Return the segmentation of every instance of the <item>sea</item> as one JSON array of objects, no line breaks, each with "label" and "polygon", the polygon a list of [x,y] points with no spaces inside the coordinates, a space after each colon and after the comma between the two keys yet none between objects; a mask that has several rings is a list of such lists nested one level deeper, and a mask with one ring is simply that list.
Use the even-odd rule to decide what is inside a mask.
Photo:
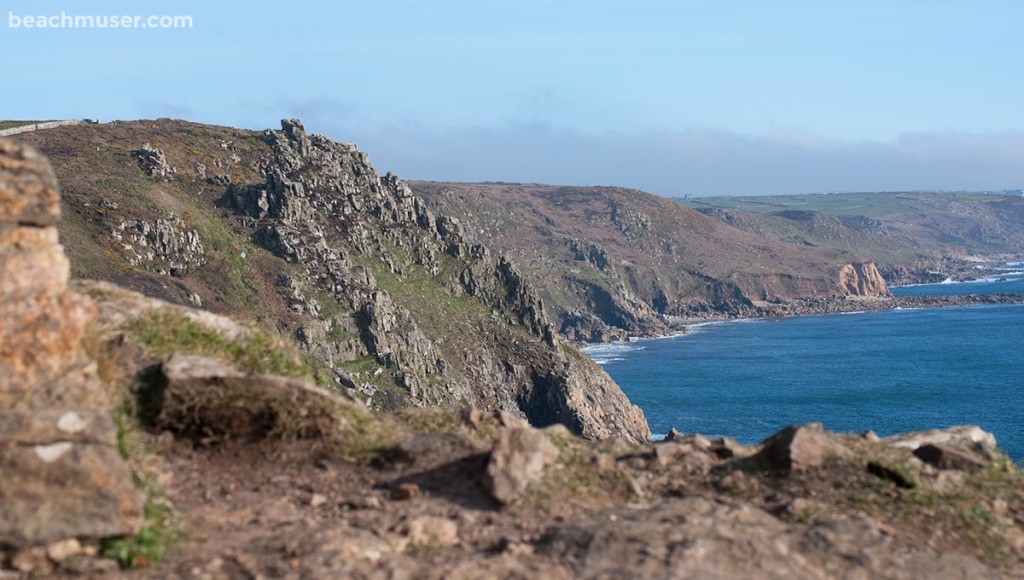
[{"label": "sea", "polygon": [[[755,319],[694,324],[688,333],[677,336],[589,346],[583,350],[617,382],[630,399],[644,410],[656,440],[675,427],[679,432],[732,437],[744,443],[755,443],[787,425],[818,421],[831,431],[857,433],[874,430],[879,436],[965,424],[978,425],[996,436],[999,446],[1018,464],[1024,465],[1024,304],[905,309],[773,319]],[[1024,293],[1024,264],[1007,264],[1004,273],[977,281],[894,287],[893,294],[907,295]]]}]

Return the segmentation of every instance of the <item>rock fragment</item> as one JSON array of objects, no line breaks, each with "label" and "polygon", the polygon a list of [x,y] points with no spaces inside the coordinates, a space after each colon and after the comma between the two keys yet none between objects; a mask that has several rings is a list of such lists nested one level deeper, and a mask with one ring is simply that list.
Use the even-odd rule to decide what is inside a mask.
[{"label": "rock fragment", "polygon": [[829,457],[843,454],[845,449],[824,431],[821,423],[812,423],[803,425],[789,426],[771,436],[763,442],[763,448],[759,455],[765,458],[771,466],[778,469],[799,470],[822,465]]},{"label": "rock fragment", "polygon": [[421,516],[410,521],[406,526],[406,533],[411,544],[416,547],[429,549],[449,547],[458,543],[458,525],[450,519],[430,516]]},{"label": "rock fragment", "polygon": [[504,505],[512,502],[532,484],[541,478],[546,467],[558,458],[559,452],[556,446],[540,431],[530,428],[500,428],[484,478],[485,486],[495,499]]},{"label": "rock fragment", "polygon": [[979,469],[985,466],[985,462],[980,459],[973,453],[965,449],[945,444],[934,444],[930,443],[921,446],[914,450],[913,454],[926,463],[940,469],[968,471]]}]

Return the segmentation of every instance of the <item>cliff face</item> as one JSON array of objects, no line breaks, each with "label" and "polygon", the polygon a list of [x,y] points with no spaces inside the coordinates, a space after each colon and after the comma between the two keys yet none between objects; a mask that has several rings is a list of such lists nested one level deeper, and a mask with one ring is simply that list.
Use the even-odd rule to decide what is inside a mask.
[{"label": "cliff face", "polygon": [[625,338],[628,334],[655,334],[671,331],[675,317],[683,317],[749,313],[755,302],[846,296],[852,294],[887,295],[883,284],[854,285],[853,293],[839,273],[856,260],[851,254],[770,240],[737,229],[672,201],[634,190],[602,187],[561,187],[530,184],[457,184],[413,182],[411,186],[438,210],[458,217],[489,245],[509,254],[521,267],[559,321],[559,331],[572,338],[593,341]]},{"label": "cliff face", "polygon": [[[306,133],[299,121],[283,121],[282,130],[252,133],[163,121],[150,126],[139,124],[66,128],[35,136],[41,149],[60,151],[61,130],[84,142],[98,142],[102,162],[88,163],[93,147],[77,147],[78,156],[55,156],[55,165],[77,214],[66,235],[84,240],[78,258],[99,263],[84,273],[173,301],[200,304],[222,312],[246,313],[291,335],[330,371],[334,383],[361,394],[374,407],[383,409],[414,405],[471,405],[521,414],[538,426],[561,421],[584,437],[644,440],[650,435],[642,412],[628,401],[603,370],[558,337],[545,316],[540,299],[511,263],[472,238],[457,219],[436,215],[395,175],[380,176],[356,147]],[[112,185],[93,194],[72,169],[89,172],[88,182],[106,181]],[[130,198],[144,191],[144,202]]]},{"label": "cliff face", "polygon": [[874,263],[869,262],[846,265],[839,270],[839,287],[846,295],[867,297],[876,296],[891,296],[884,279]]}]

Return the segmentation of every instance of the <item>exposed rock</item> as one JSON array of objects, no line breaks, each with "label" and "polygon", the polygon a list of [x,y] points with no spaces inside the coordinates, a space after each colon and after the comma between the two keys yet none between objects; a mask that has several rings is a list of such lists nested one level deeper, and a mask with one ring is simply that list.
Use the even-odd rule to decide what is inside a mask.
[{"label": "exposed rock", "polygon": [[540,431],[529,428],[506,428],[499,430],[484,479],[484,485],[496,500],[503,504],[511,503],[533,483],[540,480],[546,467],[557,459],[559,454],[558,448]]},{"label": "exposed rock", "polygon": [[876,443],[881,441],[881,439],[874,430],[869,430],[862,433],[861,436],[863,439],[869,442]]},{"label": "exposed rock", "polygon": [[959,448],[952,445],[939,443],[927,443],[914,449],[913,454],[926,463],[940,469],[965,470],[969,471],[982,468],[987,464],[973,453],[963,448]]},{"label": "exposed rock", "polygon": [[458,543],[458,524],[450,519],[430,516],[421,516],[410,521],[405,525],[407,535],[411,544],[416,547],[428,549],[449,547]]},{"label": "exposed rock", "polygon": [[62,562],[68,558],[82,553],[83,549],[80,543],[77,539],[73,538],[53,543],[46,547],[47,556],[54,562]]},{"label": "exposed rock", "polygon": [[205,249],[196,230],[187,226],[181,218],[173,214],[169,214],[164,218],[151,221],[143,220],[122,221],[111,233],[111,237],[120,247],[124,255],[132,266],[143,266],[159,273],[177,276],[182,276],[205,263]]},{"label": "exposed rock", "polygon": [[701,578],[829,579],[834,578],[992,578],[997,575],[972,557],[954,553],[916,552],[901,554],[893,539],[880,533],[876,526],[865,519],[852,518],[821,522],[808,527],[788,524],[755,507],[723,505],[700,498],[689,498],[642,510],[624,510],[599,514],[576,524],[551,529],[537,544],[540,553],[568,563],[578,577]]},{"label": "exposed rock", "polygon": [[996,440],[994,435],[976,426],[965,425],[951,427],[944,429],[936,429],[924,431],[903,433],[883,438],[884,443],[897,447],[903,447],[913,450],[925,444],[947,444],[979,450],[985,449],[996,450]]},{"label": "exposed rock", "polygon": [[0,223],[6,228],[14,225],[35,226],[49,226],[58,222],[60,215],[59,196],[57,183],[49,163],[43,156],[31,148],[18,146],[12,141],[0,139]]},{"label": "exposed rock", "polygon": [[716,456],[721,459],[736,458],[742,458],[752,455],[757,449],[752,446],[744,445],[729,437],[724,437],[711,440],[710,451]]},{"label": "exposed rock", "polygon": [[392,489],[390,493],[390,498],[393,500],[400,501],[414,499],[420,497],[421,491],[418,485],[414,483],[402,483]]},{"label": "exposed rock", "polygon": [[176,169],[170,166],[166,160],[166,156],[163,150],[155,147],[146,142],[141,148],[135,151],[136,156],[142,169],[150,176],[168,179],[176,173]]},{"label": "exposed rock", "polygon": [[133,533],[141,523],[141,499],[127,467],[115,450],[116,434],[108,410],[110,401],[97,376],[96,364],[85,354],[81,344],[83,334],[96,315],[96,306],[84,296],[68,291],[69,266],[52,225],[59,216],[55,179],[46,162],[31,150],[0,140],[0,473],[4,474],[0,491],[0,547],[32,549],[44,546],[68,539],[96,539]]},{"label": "exposed rock", "polygon": [[[234,185],[228,193],[234,209],[251,219],[254,241],[273,254],[301,266],[281,286],[297,311],[307,312],[315,319],[300,331],[299,341],[321,360],[340,371],[351,360],[369,356],[378,363],[377,371],[345,375],[376,409],[410,405],[441,405],[472,404],[484,409],[514,412],[538,427],[560,422],[587,438],[620,437],[637,442],[649,438],[649,429],[639,408],[631,404],[600,367],[555,336],[539,298],[508,259],[473,241],[458,219],[434,215],[412,191],[394,175],[379,176],[366,157],[352,146],[307,133],[298,120],[284,120],[280,131],[266,131],[261,139],[273,149],[264,184]],[[446,313],[469,319],[460,326],[434,320],[434,306],[423,304],[423,291],[443,302],[463,296],[476,306]],[[321,313],[324,294],[338,313],[325,320]],[[357,337],[357,342],[326,340],[330,333]]]},{"label": "exposed rock", "polygon": [[679,441],[683,439],[683,435],[678,431],[674,428],[670,428],[669,432],[662,440],[668,442],[675,441]]},{"label": "exposed rock", "polygon": [[46,576],[52,573],[54,566],[47,556],[46,549],[42,547],[32,547],[20,550],[13,555],[10,560],[10,564],[12,568],[27,575],[36,576]]},{"label": "exposed rock", "polygon": [[830,457],[843,454],[846,450],[836,440],[823,430],[821,423],[811,423],[809,424],[786,427],[768,438],[762,444],[763,448],[759,455],[767,460],[771,466],[781,469],[799,470],[822,465]]},{"label": "exposed rock", "polygon": [[868,297],[891,296],[885,281],[873,262],[850,264],[840,268],[838,285],[843,295]]}]

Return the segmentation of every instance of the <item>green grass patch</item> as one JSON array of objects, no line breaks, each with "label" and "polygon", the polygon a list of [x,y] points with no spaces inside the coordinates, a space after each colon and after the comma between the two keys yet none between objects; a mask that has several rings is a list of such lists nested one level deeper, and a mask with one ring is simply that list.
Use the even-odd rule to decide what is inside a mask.
[{"label": "green grass patch", "polygon": [[173,545],[181,539],[182,534],[175,520],[172,506],[157,485],[149,467],[153,455],[135,417],[128,412],[126,404],[119,404],[112,414],[117,433],[117,451],[132,470],[134,483],[145,496],[142,527],[139,532],[130,536],[105,540],[101,547],[104,556],[116,560],[124,568],[144,567],[164,558]]},{"label": "green grass patch", "polygon": [[281,340],[258,328],[249,327],[245,336],[233,340],[183,314],[168,312],[157,312],[134,320],[129,323],[129,330],[141,343],[159,357],[165,358],[175,353],[190,353],[218,359],[244,372],[278,375],[297,378],[314,379],[316,374],[301,354],[289,347]]}]

